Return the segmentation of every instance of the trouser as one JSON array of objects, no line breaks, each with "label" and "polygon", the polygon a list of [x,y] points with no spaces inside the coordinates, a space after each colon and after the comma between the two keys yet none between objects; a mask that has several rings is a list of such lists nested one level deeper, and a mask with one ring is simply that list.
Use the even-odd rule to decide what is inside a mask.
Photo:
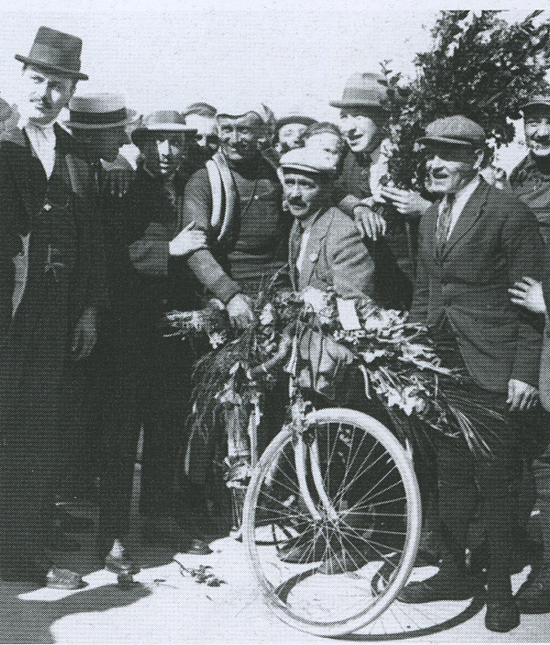
[{"label": "trouser", "polygon": [[539,511],[539,518],[544,550],[543,551],[543,560],[545,564],[550,566],[550,445],[548,445],[545,451],[533,461],[532,468],[536,483],[536,489],[537,495],[536,506]]}]

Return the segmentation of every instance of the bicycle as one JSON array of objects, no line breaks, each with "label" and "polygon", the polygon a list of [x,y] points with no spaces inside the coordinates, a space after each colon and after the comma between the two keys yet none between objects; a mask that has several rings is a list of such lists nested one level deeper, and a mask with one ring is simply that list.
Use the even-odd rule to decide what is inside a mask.
[{"label": "bicycle", "polygon": [[[291,376],[291,419],[271,442],[253,470],[244,502],[242,532],[247,555],[257,582],[270,609],[286,623],[300,630],[323,636],[336,636],[354,632],[375,620],[390,606],[406,583],[415,562],[420,537],[422,516],[419,490],[413,467],[410,448],[401,444],[391,431],[371,416],[351,409],[333,408],[311,411],[295,381]],[[295,548],[302,555],[289,562],[280,556],[285,547]]]}]

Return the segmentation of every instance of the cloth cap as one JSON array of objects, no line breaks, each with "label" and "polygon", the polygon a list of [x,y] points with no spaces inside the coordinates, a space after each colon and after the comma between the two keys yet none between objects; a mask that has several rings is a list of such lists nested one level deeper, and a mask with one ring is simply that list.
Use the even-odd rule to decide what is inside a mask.
[{"label": "cloth cap", "polygon": [[263,104],[252,105],[244,103],[236,103],[218,111],[217,118],[224,117],[237,118],[242,117],[251,112],[255,112],[266,126],[270,121],[272,114],[268,107]]},{"label": "cloth cap", "polygon": [[334,107],[367,107],[379,110],[387,110],[386,102],[388,97],[387,92],[387,86],[384,77],[379,74],[367,72],[368,73],[355,73],[348,79],[344,88],[342,100],[338,100],[330,101],[329,104]]},{"label": "cloth cap", "polygon": [[336,173],[336,167],[334,159],[325,152],[311,147],[303,147],[291,150],[283,155],[280,160],[280,167],[284,170],[292,170],[303,171],[308,173],[319,174],[332,175]]},{"label": "cloth cap", "polygon": [[538,106],[546,106],[550,109],[550,95],[532,95],[525,104],[520,107],[520,110],[524,115],[526,108]]},{"label": "cloth cap", "polygon": [[313,124],[318,122],[313,118],[302,114],[298,111],[293,111],[285,116],[277,120],[275,128],[277,131],[284,126],[293,123],[301,124],[307,126],[313,125]]},{"label": "cloth cap", "polygon": [[156,132],[160,131],[173,132],[182,132],[192,134],[196,134],[197,130],[185,124],[184,117],[178,112],[174,110],[163,110],[157,111],[150,114],[142,120],[138,127],[135,128],[131,134],[132,141],[135,145],[139,145],[137,142],[141,140],[146,132]]},{"label": "cloth cap", "polygon": [[137,113],[126,108],[123,95],[104,93],[84,95],[75,96],[71,99],[69,104],[70,116],[69,120],[63,123],[68,127],[82,129],[104,129],[128,125],[136,120]]},{"label": "cloth cap", "polygon": [[67,75],[82,80],[88,80],[88,76],[80,72],[81,64],[80,58],[82,47],[82,40],[78,37],[42,26],[38,30],[28,56],[15,55],[16,60],[28,65],[32,65],[47,70]]},{"label": "cloth cap", "polygon": [[418,139],[418,143],[424,144],[434,142],[462,145],[471,145],[477,148],[485,146],[486,140],[486,134],[482,127],[478,124],[462,115],[456,115],[438,119],[428,125],[425,131],[425,136]]}]

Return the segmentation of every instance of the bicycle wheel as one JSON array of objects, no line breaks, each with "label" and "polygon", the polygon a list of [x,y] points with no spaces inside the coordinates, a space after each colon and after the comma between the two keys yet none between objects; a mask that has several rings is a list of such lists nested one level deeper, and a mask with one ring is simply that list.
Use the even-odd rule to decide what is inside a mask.
[{"label": "bicycle wheel", "polygon": [[418,487],[409,456],[391,432],[371,416],[351,410],[334,408],[321,410],[308,415],[304,432],[297,439],[290,428],[284,428],[266,449],[253,473],[244,505],[243,536],[253,571],[267,603],[280,619],[296,628],[316,635],[335,636],[353,632],[375,620],[391,603],[405,584],[414,564],[421,528],[421,511]]}]

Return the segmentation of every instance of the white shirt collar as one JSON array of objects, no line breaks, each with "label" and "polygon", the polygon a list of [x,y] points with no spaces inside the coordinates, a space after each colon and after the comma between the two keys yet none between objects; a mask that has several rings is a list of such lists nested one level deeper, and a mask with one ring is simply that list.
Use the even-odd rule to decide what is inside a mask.
[{"label": "white shirt collar", "polygon": [[[452,214],[451,221],[447,237],[448,240],[459,217],[468,201],[480,184],[481,179],[478,174],[474,179],[456,193],[455,194],[452,206]],[[441,213],[444,206],[447,202],[447,197],[441,200],[438,212]]]},{"label": "white shirt collar", "polygon": [[41,162],[48,178],[51,176],[55,163],[55,156],[56,138],[54,128],[55,120],[48,124],[42,125],[37,124],[32,121],[27,120],[22,126],[25,130],[33,148],[38,158]]}]

